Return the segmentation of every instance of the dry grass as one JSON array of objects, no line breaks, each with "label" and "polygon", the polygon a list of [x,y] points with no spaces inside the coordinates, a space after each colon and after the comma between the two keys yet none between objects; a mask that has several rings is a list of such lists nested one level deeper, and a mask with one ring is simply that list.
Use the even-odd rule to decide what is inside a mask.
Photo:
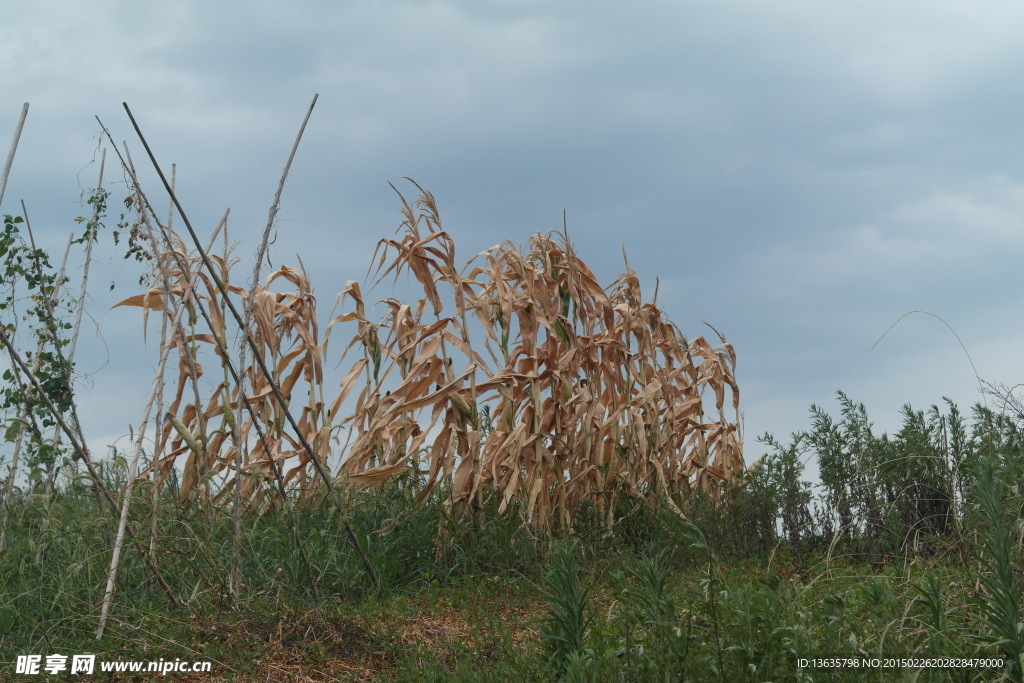
[{"label": "dry grass", "polygon": [[[234,335],[221,293],[207,272],[200,272],[195,299],[185,295],[199,258],[166,250],[155,255],[153,288],[121,303],[159,312],[170,321],[179,305],[187,308],[186,322],[166,331],[163,343],[175,346],[179,360],[173,396],[157,440],[153,472],[161,485],[174,467],[182,467],[181,498],[223,502],[235,494],[235,477],[241,474],[241,499],[255,505],[271,504],[279,495],[271,485],[271,458],[280,466],[285,486],[307,501],[322,495],[325,486],[314,477],[311,458],[284,418],[288,410],[318,459],[338,462],[336,477],[358,487],[399,479],[418,488],[419,501],[440,491],[452,516],[479,509],[494,496],[501,511],[518,510],[526,522],[542,530],[571,526],[574,512],[586,500],[612,525],[617,495],[638,496],[676,504],[696,489],[716,493],[744,470],[736,414],[739,396],[733,347],[721,337],[717,347],[703,337],[688,340],[654,303],[643,303],[638,277],[630,267],[605,289],[564,234],[534,235],[522,250],[506,241],[478,255],[462,268],[456,265],[454,240],[443,228],[433,195],[417,186],[421,194],[412,204],[401,195],[403,219],[395,237],[382,240],[374,257],[377,281],[411,273],[423,296],[411,304],[388,298],[382,319],[370,319],[361,285],[350,281],[338,299],[345,310],[320,331],[316,297],[304,270],[282,266],[253,292],[251,334],[285,401],[278,401],[267,378],[253,364],[239,371],[245,382],[234,382],[223,361],[234,352],[224,340]],[[251,292],[231,283],[227,255],[214,259],[227,290],[243,303]],[[328,353],[330,336],[349,330],[340,361]],[[324,367],[339,362],[344,375],[336,387],[327,386]],[[199,329],[195,307],[204,306],[215,329]],[[226,368],[212,381],[199,379],[214,373],[203,365]],[[252,411],[241,408],[240,385],[245,388]],[[241,473],[234,463],[241,448]]]}]

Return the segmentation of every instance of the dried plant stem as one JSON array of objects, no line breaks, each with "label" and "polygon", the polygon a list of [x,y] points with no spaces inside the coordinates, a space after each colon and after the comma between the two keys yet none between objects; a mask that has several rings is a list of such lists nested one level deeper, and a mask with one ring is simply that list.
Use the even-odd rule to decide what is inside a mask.
[{"label": "dried plant stem", "polygon": [[[157,546],[158,534],[159,505],[161,488],[159,484],[159,471],[154,468],[150,500],[150,551],[155,555]],[[166,316],[161,316],[161,346],[171,344],[174,332]],[[163,395],[165,389],[164,376],[157,374],[157,378],[161,383],[156,396],[156,416],[164,415]],[[163,429],[156,428],[154,438],[153,461],[155,466],[157,454],[161,453],[165,441]]]},{"label": "dried plant stem", "polygon": [[19,120],[15,130],[0,180],[0,205],[2,202],[9,175],[20,138],[21,133],[26,119],[29,107],[29,103],[25,102],[23,105]]},{"label": "dried plant stem", "polygon": [[[172,343],[165,343],[162,349],[152,387],[141,417],[137,436],[133,446],[133,451],[128,474],[122,494],[122,503],[118,528],[115,539],[99,620],[96,631],[96,639],[102,638],[112,602],[115,582],[128,519],[128,515],[138,472],[138,463],[141,453],[151,410],[163,385],[163,378]],[[183,305],[179,306],[171,323],[172,328],[179,326],[181,316],[185,311],[187,301],[193,298],[199,273],[194,273],[183,294]],[[228,212],[225,212],[212,234],[208,249],[227,222]]]},{"label": "dried plant stem", "polygon": [[[148,217],[155,214],[152,207],[140,188],[135,170],[126,146],[125,156],[118,155],[123,167],[132,179],[133,187],[138,199],[138,205],[146,209],[141,215],[148,226]],[[293,538],[305,566],[312,590],[316,595],[317,589],[308,558],[301,541],[296,520],[289,506],[289,521],[292,531]],[[175,261],[180,272],[187,272],[187,265],[174,248],[169,232],[161,225],[160,230],[169,253]],[[227,349],[226,344],[213,323],[207,310],[196,300],[196,308],[202,316],[214,337],[218,348]],[[282,476],[278,464],[271,458],[270,464],[284,504],[288,508],[288,502]],[[271,452],[267,439],[258,422],[254,421],[258,437],[267,452]],[[238,373],[225,354],[225,365],[237,385],[239,378]],[[154,486],[153,515],[154,540],[156,536],[156,505],[159,486]],[[250,414],[255,415],[254,409],[243,391],[240,396]],[[149,231],[155,250],[158,254],[163,250],[152,236],[154,232],[150,226]],[[98,122],[110,141],[114,144],[107,129],[97,117]],[[158,451],[163,438],[163,430],[159,430],[157,438]],[[168,301],[173,301],[173,297],[168,297]]]},{"label": "dried plant stem", "polygon": [[[304,564],[312,591],[316,594],[318,590],[309,560],[302,543],[298,529],[298,525],[287,499],[286,489],[279,465],[274,459],[270,457],[269,462],[283,502],[287,509],[293,538]],[[140,199],[140,205],[145,206],[148,213],[141,214],[147,222],[148,216],[155,214],[146,197],[140,190],[134,166],[126,150],[126,158],[121,158],[122,165],[129,174]],[[219,349],[227,350],[227,345],[221,330],[215,326],[208,311],[198,300],[194,300],[195,307],[204,319]],[[254,416],[253,423],[260,441],[268,454],[272,452],[267,436],[255,418],[257,414],[243,390],[240,397],[248,413]],[[181,273],[188,272],[187,265],[182,257],[174,248],[169,232],[160,225],[160,230],[169,253]],[[240,382],[240,375],[225,352],[223,358],[224,366],[229,372],[236,387]],[[169,302],[175,300],[170,295],[170,286],[166,281],[166,271],[162,271],[165,277],[164,289]],[[161,252],[160,246],[153,237],[154,251]],[[194,365],[190,365],[190,376],[195,374]],[[184,336],[179,322],[179,329],[174,331]],[[241,477],[241,469],[236,476]],[[151,235],[155,232],[150,228]],[[192,362],[190,356],[187,361]],[[170,196],[175,199],[174,193]]]},{"label": "dried plant stem", "polygon": [[[286,180],[306,126],[319,96],[315,94],[299,130],[281,176],[269,213],[267,223],[259,246],[257,250],[250,289],[244,305],[244,316],[243,329],[249,330],[252,318],[252,306],[260,280],[260,272],[267,250],[271,232],[275,221]],[[233,586],[235,597],[239,597],[241,578],[241,507],[242,487],[241,477],[236,477],[235,486],[233,542],[234,579]],[[236,442],[236,452],[235,465],[237,473],[242,471],[243,449],[238,441],[237,426],[233,430],[233,437]],[[246,343],[240,343],[239,366],[244,368],[246,364]],[[246,391],[244,373],[237,388],[241,395]]]},{"label": "dried plant stem", "polygon": [[329,476],[320,460],[296,423],[294,418],[286,408],[287,404],[273,375],[268,368],[248,329],[243,328],[243,319],[232,302],[227,289],[202,246],[184,210],[169,184],[127,104],[122,103],[165,188],[170,195],[184,223],[206,269],[249,345],[255,360],[276,400],[283,408],[283,416],[293,430],[294,435],[308,455],[316,471],[343,518],[347,534],[379,591],[381,586],[379,577],[345,515],[343,504],[334,487]]},{"label": "dried plant stem", "polygon": [[283,190],[293,161],[302,137],[318,98],[318,94],[315,93],[299,130],[281,176],[269,213],[267,223],[256,256],[252,281],[252,287],[246,308],[251,307],[254,293],[259,281],[261,267],[266,254],[270,236],[278,211]]}]

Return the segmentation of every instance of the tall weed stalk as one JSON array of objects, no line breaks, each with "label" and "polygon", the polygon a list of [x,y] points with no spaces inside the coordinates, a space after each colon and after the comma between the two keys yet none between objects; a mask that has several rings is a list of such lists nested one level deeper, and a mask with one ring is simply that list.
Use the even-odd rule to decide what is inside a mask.
[{"label": "tall weed stalk", "polygon": [[1017,573],[1019,565],[1015,560],[1013,543],[1005,516],[1005,492],[1003,484],[997,479],[995,462],[990,456],[979,463],[975,489],[976,509],[980,523],[977,529],[978,539],[974,544],[975,553],[986,571],[980,578],[984,590],[976,599],[983,620],[990,632],[980,635],[980,639],[1006,656],[1008,662],[1005,673],[1014,680],[1024,680],[1024,625],[1021,618],[1021,596],[1024,583]]},{"label": "tall weed stalk", "polygon": [[718,559],[703,533],[698,527],[689,522],[684,526],[691,540],[691,547],[706,555],[707,561],[707,572],[700,582],[708,601],[708,610],[712,625],[717,663],[717,673],[720,680],[725,680],[724,660],[721,627],[721,621],[719,617],[719,608],[716,597],[719,581]]},{"label": "tall weed stalk", "polygon": [[580,586],[579,571],[575,561],[579,542],[561,543],[556,548],[551,568],[545,580],[543,598],[547,606],[546,615],[542,621],[541,637],[550,662],[560,675],[564,675],[570,667],[579,670],[585,651],[587,632],[595,618],[588,608],[589,589]]}]

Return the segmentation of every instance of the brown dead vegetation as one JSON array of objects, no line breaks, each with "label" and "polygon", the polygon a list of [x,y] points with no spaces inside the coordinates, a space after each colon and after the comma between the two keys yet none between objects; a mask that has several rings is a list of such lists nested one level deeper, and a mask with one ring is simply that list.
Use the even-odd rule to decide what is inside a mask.
[{"label": "brown dead vegetation", "polygon": [[[221,504],[236,494],[236,476],[241,499],[254,506],[273,504],[282,490],[273,486],[272,460],[279,466],[285,488],[307,502],[324,495],[325,485],[316,478],[311,457],[333,462],[333,477],[360,488],[398,479],[417,488],[419,501],[439,492],[450,515],[475,510],[494,498],[501,512],[517,510],[524,522],[543,530],[571,526],[574,512],[587,500],[610,527],[617,495],[657,499],[675,507],[696,489],[714,494],[743,471],[734,349],[722,336],[717,347],[703,337],[688,340],[654,303],[643,303],[638,275],[629,267],[606,289],[575,251],[566,233],[535,234],[521,250],[507,241],[481,253],[460,269],[455,261],[455,241],[443,228],[433,195],[416,186],[421,195],[413,204],[401,197],[403,220],[395,237],[381,240],[375,258],[377,282],[409,273],[423,293],[413,304],[387,298],[382,319],[371,319],[360,283],[349,281],[337,300],[344,309],[321,330],[313,288],[304,270],[283,265],[253,292],[231,283],[228,255],[213,258],[223,290],[183,246],[156,254],[152,288],[120,303],[158,312],[170,323],[179,307],[186,309],[177,327],[165,327],[163,344],[172,344],[179,360],[173,395],[157,437],[152,472],[161,486],[175,467],[182,471],[180,498]],[[272,375],[269,379],[252,363],[238,371],[244,381],[234,382],[224,359],[241,355],[224,340],[242,337],[225,314],[224,290],[241,304],[252,297],[250,334]],[[340,356],[328,352],[330,340],[347,333]],[[336,362],[344,373],[336,386],[325,379]],[[214,330],[201,329],[197,306],[205,308]],[[307,450],[286,419],[286,410],[312,450]]]}]

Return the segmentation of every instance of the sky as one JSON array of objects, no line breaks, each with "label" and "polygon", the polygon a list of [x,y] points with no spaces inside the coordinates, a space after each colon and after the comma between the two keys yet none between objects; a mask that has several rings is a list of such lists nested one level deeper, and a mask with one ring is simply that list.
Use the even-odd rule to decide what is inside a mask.
[{"label": "sky", "polygon": [[[689,337],[712,334],[701,321],[711,323],[735,346],[748,462],[767,450],[755,437],[769,431],[782,440],[808,426],[811,403],[837,413],[836,390],[866,405],[877,432],[898,430],[903,403],[922,410],[948,396],[965,408],[982,399],[978,380],[1012,386],[1024,379],[1020,256],[1024,249],[1024,90],[1019,86],[1024,57],[1024,3],[864,0],[854,3],[731,1],[543,2],[506,0],[461,2],[46,2],[0,2],[0,150],[6,150],[25,101],[31,104],[0,212],[20,214],[23,199],[41,246],[61,253],[76,217],[88,213],[81,194],[97,182],[101,119],[118,142],[127,141],[153,204],[167,204],[121,104],[127,102],[161,165],[176,164],[178,194],[193,224],[206,236],[228,206],[230,236],[249,271],[285,161],[314,93],[319,95],[283,193],[272,262],[306,265],[325,313],[347,280],[363,280],[377,240],[394,235],[400,206],[388,181],[416,196],[406,176],[433,192],[463,260],[507,238],[520,244],[535,232],[562,228],[563,209],[579,255],[609,285],[623,269],[623,246],[649,297],[659,281],[658,303]],[[156,349],[143,343],[139,309],[110,307],[138,290],[139,266],[124,260],[108,239],[97,247],[78,359],[83,424],[94,450],[125,440],[150,389]],[[114,208],[126,193],[124,176],[110,150],[105,172]]]}]

